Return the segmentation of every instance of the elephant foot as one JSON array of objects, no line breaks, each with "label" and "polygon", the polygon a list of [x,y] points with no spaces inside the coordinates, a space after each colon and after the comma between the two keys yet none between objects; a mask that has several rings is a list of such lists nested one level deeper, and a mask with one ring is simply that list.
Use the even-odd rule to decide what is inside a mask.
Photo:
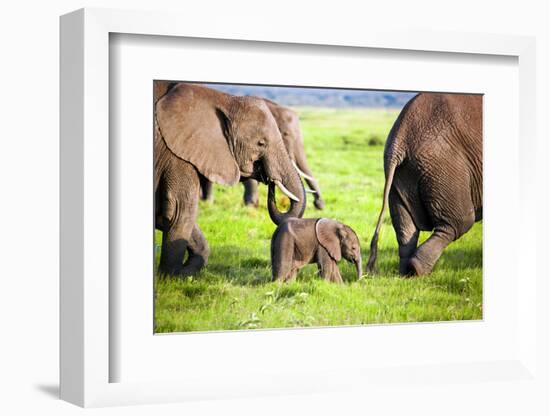
[{"label": "elephant foot", "polygon": [[159,266],[158,273],[160,276],[164,276],[177,277],[181,275],[182,268],[181,264],[180,266],[171,266],[173,267],[167,266],[161,266],[163,265]]},{"label": "elephant foot", "polygon": [[409,277],[420,276],[429,274],[432,270],[432,266],[426,264],[422,262],[416,257],[411,257],[408,262],[408,269],[407,276]]},{"label": "elephant foot", "polygon": [[214,198],[213,194],[200,198],[204,201],[211,204],[214,202]]},{"label": "elephant foot", "polygon": [[183,266],[180,272],[180,276],[186,277],[195,275],[199,273],[202,268],[206,265],[207,261],[203,257],[199,256],[191,256],[186,262]]},{"label": "elephant foot", "polygon": [[198,274],[202,268],[206,265],[207,261],[203,258],[199,256],[193,256],[186,261],[185,264],[171,267],[159,267],[159,274],[162,275],[182,278],[183,277],[193,276]]},{"label": "elephant foot", "polygon": [[314,204],[315,208],[319,210],[323,210],[325,207],[325,203],[323,199],[321,198],[319,198],[314,200]]},{"label": "elephant foot", "polygon": [[179,277],[188,277],[197,275],[199,272],[201,270],[193,267],[186,266],[182,268],[178,276]]},{"label": "elephant foot", "polygon": [[258,208],[259,204],[258,200],[246,200],[245,198],[244,202],[245,206],[249,206],[251,207]]},{"label": "elephant foot", "polygon": [[166,269],[167,268],[159,268],[159,275],[164,276],[168,276],[176,278],[183,278],[196,275],[200,272],[200,268],[195,267],[188,265],[182,267]]},{"label": "elephant foot", "polygon": [[400,258],[399,270],[399,274],[402,276],[406,277],[410,277],[411,273],[411,268],[409,264],[410,260],[411,259],[407,257],[405,258]]},{"label": "elephant foot", "polygon": [[297,274],[297,270],[293,270],[285,274],[281,274],[277,276],[273,276],[272,279],[273,282],[284,283],[290,282],[295,280]]}]

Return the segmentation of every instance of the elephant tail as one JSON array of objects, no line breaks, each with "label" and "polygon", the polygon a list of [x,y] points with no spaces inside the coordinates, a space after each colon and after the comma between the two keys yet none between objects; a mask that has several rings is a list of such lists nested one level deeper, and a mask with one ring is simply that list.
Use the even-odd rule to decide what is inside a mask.
[{"label": "elephant tail", "polygon": [[367,267],[367,272],[374,272],[377,255],[377,251],[378,239],[385,211],[389,204],[389,195],[393,180],[396,168],[400,163],[400,161],[396,159],[393,159],[388,167],[384,190],[383,203],[373,237],[372,238],[370,246],[370,252]]}]

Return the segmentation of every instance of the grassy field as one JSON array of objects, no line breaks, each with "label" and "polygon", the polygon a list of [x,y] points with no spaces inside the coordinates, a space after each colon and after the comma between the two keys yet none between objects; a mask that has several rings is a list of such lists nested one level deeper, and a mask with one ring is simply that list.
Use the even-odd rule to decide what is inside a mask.
[{"label": "grassy field", "polygon": [[[261,186],[260,209],[244,207],[242,203],[243,187],[239,185],[231,188],[215,186],[215,203],[200,203],[199,223],[211,247],[210,263],[198,276],[184,280],[172,278],[156,279],[155,318],[156,332],[171,332],[344,325],[482,319],[482,223],[477,223],[471,231],[447,248],[430,276],[416,279],[404,279],[397,276],[398,264],[397,241],[387,212],[379,245],[379,274],[357,281],[353,266],[343,260],[340,265],[345,285],[328,284],[316,275],[316,265],[309,265],[301,270],[295,283],[281,285],[270,281],[270,241],[275,225],[270,221],[265,204],[267,187]],[[326,204],[325,211],[315,211],[310,197],[304,217],[330,217],[350,225],[360,236],[364,265],[368,258],[368,248],[380,207],[384,180],[382,158],[384,141],[398,113],[394,110],[352,109],[304,109],[299,109],[308,160],[319,181]],[[162,235],[157,230],[156,240],[159,247]],[[422,233],[421,240],[426,239],[429,233]]]}]

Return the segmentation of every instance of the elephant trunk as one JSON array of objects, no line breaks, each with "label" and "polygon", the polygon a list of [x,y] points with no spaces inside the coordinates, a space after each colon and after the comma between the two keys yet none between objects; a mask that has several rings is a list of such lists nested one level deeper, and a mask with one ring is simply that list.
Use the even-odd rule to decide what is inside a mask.
[{"label": "elephant trunk", "polygon": [[[269,214],[272,221],[277,225],[289,218],[301,218],[305,210],[306,204],[306,195],[304,187],[300,178],[297,172],[293,167],[285,151],[286,158],[281,157],[275,162],[266,162],[265,167],[268,178],[268,195],[267,202]],[[282,212],[277,208],[275,190],[276,185],[290,198],[290,209],[286,212]]]},{"label": "elephant trunk", "polygon": [[275,189],[276,185],[274,182],[270,182],[268,186],[268,210],[271,220],[277,225],[281,224],[281,223],[289,218],[301,218],[305,210],[306,201],[305,190],[302,184],[301,188],[301,192],[297,193],[303,197],[297,202],[291,199],[290,200],[290,209],[286,212],[281,212],[278,208],[276,204]]},{"label": "elephant trunk", "polygon": [[362,260],[360,257],[355,263],[356,267],[357,275],[358,280],[360,280],[362,276]]}]

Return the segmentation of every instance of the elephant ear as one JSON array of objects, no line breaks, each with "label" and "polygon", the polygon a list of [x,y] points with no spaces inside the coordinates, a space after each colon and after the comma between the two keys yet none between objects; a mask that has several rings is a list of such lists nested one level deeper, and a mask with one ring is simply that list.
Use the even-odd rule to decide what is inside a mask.
[{"label": "elephant ear", "polygon": [[315,229],[317,238],[322,247],[326,249],[330,256],[336,261],[340,261],[341,257],[341,249],[339,236],[341,232],[341,224],[331,219],[321,218],[316,222]]},{"label": "elephant ear", "polygon": [[156,123],[167,146],[174,155],[194,165],[198,171],[210,181],[225,185],[233,185],[240,180],[240,170],[230,149],[229,133],[231,120],[222,105],[223,101],[220,97],[220,103],[216,103],[216,92],[201,87],[184,84],[180,84],[173,88],[157,102],[155,109]]}]

